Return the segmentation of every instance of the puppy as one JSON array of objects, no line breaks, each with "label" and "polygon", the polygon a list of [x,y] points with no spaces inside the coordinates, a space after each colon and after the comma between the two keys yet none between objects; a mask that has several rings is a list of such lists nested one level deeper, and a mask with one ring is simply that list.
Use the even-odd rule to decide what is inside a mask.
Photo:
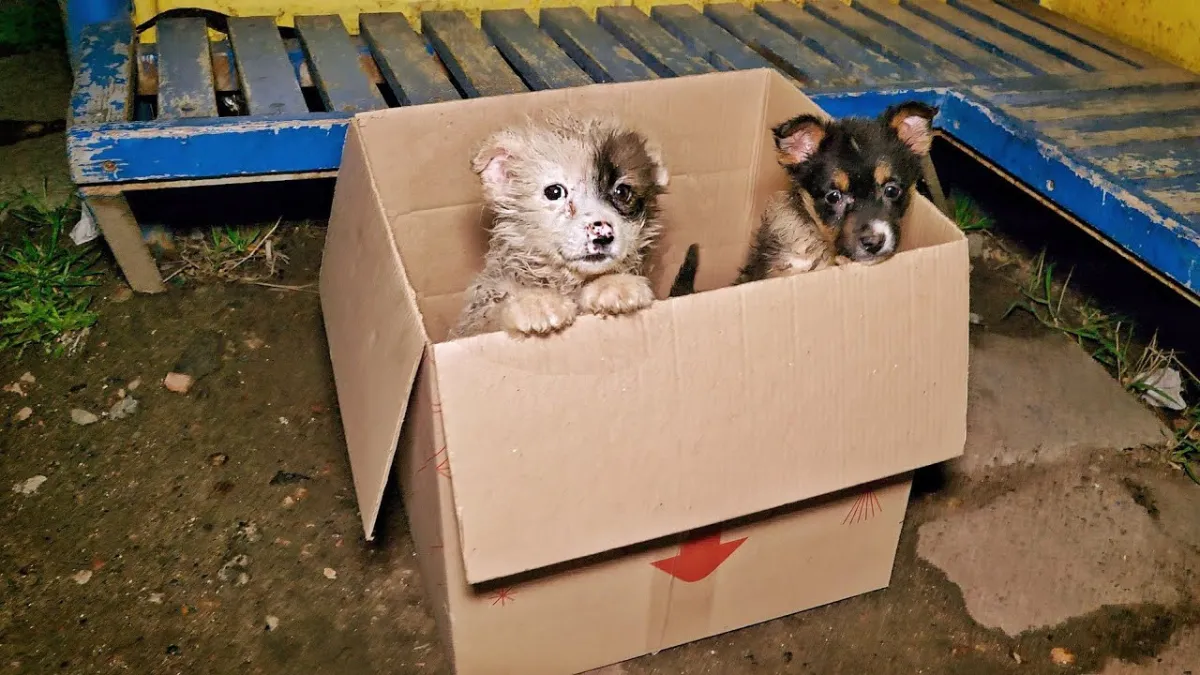
[{"label": "puppy", "polygon": [[654,298],[649,282],[643,275],[644,259],[660,233],[659,200],[668,185],[669,175],[657,146],[642,134],[611,118],[578,118],[568,115],[551,115],[539,123],[532,121],[500,131],[488,138],[473,159],[472,168],[480,178],[487,204],[495,215],[484,268],[469,287],[467,304],[449,338],[458,338],[501,329],[518,336],[549,335],[572,325],[578,314],[617,315],[635,312],[650,305]]},{"label": "puppy", "polygon": [[746,261],[735,284],[817,270],[854,261],[872,265],[890,258],[899,248],[902,222],[921,174],[921,160],[929,151],[936,108],[914,101],[892,106],[876,119],[848,118],[832,122],[806,113],[782,123],[772,130],[780,164],[788,171],[790,188],[771,197],[755,234]]}]

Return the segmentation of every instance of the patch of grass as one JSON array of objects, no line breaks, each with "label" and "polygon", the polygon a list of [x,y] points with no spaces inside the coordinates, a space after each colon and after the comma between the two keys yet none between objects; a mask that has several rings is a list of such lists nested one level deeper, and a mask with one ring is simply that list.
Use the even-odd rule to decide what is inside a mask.
[{"label": "patch of grass", "polygon": [[[1013,303],[1005,313],[1005,317],[1018,310],[1027,312],[1047,328],[1070,336],[1116,376],[1124,388],[1138,396],[1152,393],[1167,397],[1163,392],[1150,384],[1148,374],[1164,369],[1173,369],[1181,374],[1185,392],[1200,393],[1200,381],[1181,361],[1176,351],[1160,349],[1156,334],[1143,346],[1138,346],[1135,339],[1136,326],[1128,319],[1105,312],[1074,296],[1068,301],[1071,272],[1062,284],[1055,283],[1055,263],[1047,261],[1044,249],[1037,258],[1032,272],[1022,291],[1023,298]],[[1176,438],[1168,460],[1182,468],[1193,481],[1200,484],[1200,470],[1193,464],[1200,463],[1200,403],[1195,403],[1175,417]]]},{"label": "patch of grass", "polygon": [[201,235],[181,239],[177,247],[180,265],[167,276],[167,280],[179,283],[186,278],[254,283],[264,283],[268,279],[274,278],[288,261],[287,256],[278,250],[278,222],[270,228],[254,227],[221,227],[212,229],[207,236]]},{"label": "patch of grass", "polygon": [[14,2],[0,2],[0,56],[24,53],[49,48],[62,48],[64,40],[64,31],[58,6],[56,0],[18,0]]},{"label": "patch of grass", "polygon": [[976,204],[969,196],[959,193],[952,193],[949,197],[951,211],[953,219],[960,229],[965,233],[987,231],[991,229],[994,223],[993,219]]},{"label": "patch of grass", "polygon": [[40,345],[47,354],[58,355],[77,346],[98,317],[90,308],[91,296],[84,292],[86,288],[98,285],[94,268],[99,252],[94,246],[75,247],[63,236],[66,229],[78,216],[78,210],[69,202],[52,206],[42,197],[28,191],[0,203],[0,214],[25,225],[28,231],[19,241],[0,250],[0,301],[4,304],[0,318],[0,350],[16,349],[18,358],[28,347]]}]

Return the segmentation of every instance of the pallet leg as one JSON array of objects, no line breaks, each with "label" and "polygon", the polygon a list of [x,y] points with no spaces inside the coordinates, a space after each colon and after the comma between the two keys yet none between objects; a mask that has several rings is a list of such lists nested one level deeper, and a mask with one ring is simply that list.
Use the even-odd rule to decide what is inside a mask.
[{"label": "pallet leg", "polygon": [[133,291],[144,293],[155,293],[164,292],[166,288],[149,248],[142,238],[140,229],[124,195],[85,195],[84,199],[114,255],[121,270]]},{"label": "pallet leg", "polygon": [[945,215],[952,218],[941,184],[930,156],[927,154],[922,157],[922,169],[923,177],[928,187],[934,205]]}]

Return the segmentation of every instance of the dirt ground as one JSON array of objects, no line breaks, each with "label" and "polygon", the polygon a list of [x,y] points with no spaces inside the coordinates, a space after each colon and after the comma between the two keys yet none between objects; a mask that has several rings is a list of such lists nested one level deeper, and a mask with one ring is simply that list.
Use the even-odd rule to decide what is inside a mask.
[{"label": "dirt ground", "polygon": [[[96,299],[101,318],[73,357],[0,356],[0,384],[20,384],[21,393],[0,392],[0,574],[0,673],[450,673],[432,617],[425,607],[402,506],[394,498],[384,509],[378,537],[367,543],[361,533],[315,288],[323,235],[321,224],[284,223],[280,243],[290,260],[278,283],[302,288],[284,291],[245,284],[188,282],[161,296],[129,296],[111,268]],[[1185,574],[1171,606],[1142,603],[1106,606],[1055,625],[1011,635],[973,620],[959,585],[917,553],[919,528],[953,513],[977,509],[1038,480],[1085,481],[1098,474],[1129,487],[1128,497],[1162,523],[1152,484],[1190,485],[1162,459],[1162,448],[1096,448],[1065,465],[1006,467],[979,481],[935,467],[919,473],[890,588],[653,655],[608,670],[635,674],[844,673],[1100,673],[1117,658],[1147,672],[1184,673],[1156,668],[1157,660],[1187,628],[1200,624],[1194,574]],[[1019,293],[1010,267],[980,258],[972,280],[973,307],[986,321],[972,331],[1037,341],[1049,332],[1023,315],[999,319]],[[138,401],[131,415],[84,425],[72,420],[72,411],[110,412],[125,397]],[[25,182],[52,161],[44,152],[2,150],[39,157],[27,166],[6,166],[4,180]],[[187,396],[167,391],[160,382],[172,369],[192,372],[198,380]],[[1200,548],[1194,529],[1172,533],[1191,567]],[[1178,506],[1160,507],[1194,522],[1200,486]],[[1074,654],[1074,664],[1056,665],[1049,656],[1054,647]],[[27,495],[16,488],[35,475],[46,480]],[[34,411],[27,420],[16,419],[24,406]],[[62,135],[35,142],[62,144]],[[1049,557],[1046,570],[1064,561]]]}]

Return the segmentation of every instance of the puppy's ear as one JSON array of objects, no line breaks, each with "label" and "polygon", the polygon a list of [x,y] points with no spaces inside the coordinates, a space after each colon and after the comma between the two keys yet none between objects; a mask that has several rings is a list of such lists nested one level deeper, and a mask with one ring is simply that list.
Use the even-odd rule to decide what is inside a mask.
[{"label": "puppy's ear", "polygon": [[910,101],[890,107],[882,116],[882,122],[896,133],[900,140],[906,144],[916,155],[925,155],[929,152],[933,136],[932,121],[939,109],[917,101]]},{"label": "puppy's ear", "polygon": [[489,137],[478,151],[472,160],[472,169],[480,178],[486,187],[494,189],[502,188],[508,181],[510,177],[508,170],[509,165],[514,156],[519,154],[520,140],[509,132],[500,132]]},{"label": "puppy's ear", "polygon": [[795,166],[808,161],[816,152],[826,133],[826,122],[819,117],[809,114],[803,114],[786,121],[772,129],[775,144],[780,165]]},{"label": "puppy's ear", "polygon": [[669,184],[670,176],[669,172],[663,159],[661,148],[653,141],[646,139],[644,145],[646,153],[654,164],[653,180],[659,188],[665,188]]}]

